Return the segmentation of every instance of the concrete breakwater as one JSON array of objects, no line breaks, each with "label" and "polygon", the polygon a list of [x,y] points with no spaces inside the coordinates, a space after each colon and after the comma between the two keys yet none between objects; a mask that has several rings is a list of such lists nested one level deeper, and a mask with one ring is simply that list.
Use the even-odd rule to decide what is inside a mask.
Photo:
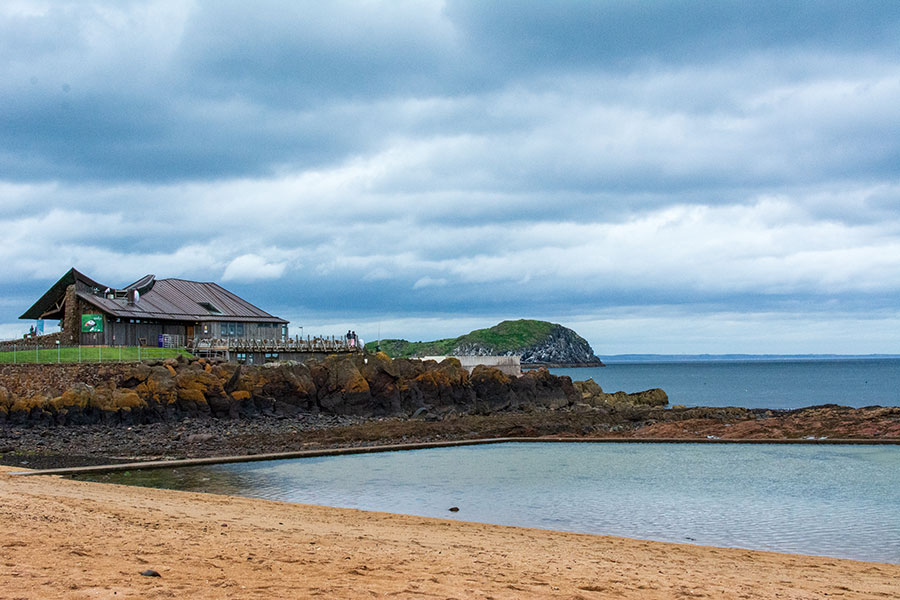
[{"label": "concrete breakwater", "polygon": [[312,413],[361,416],[406,416],[437,420],[448,414],[486,414],[510,410],[551,410],[575,407],[600,410],[607,402],[665,405],[665,394],[660,390],[632,394],[604,395],[597,385],[573,384],[569,377],[556,376],[543,369],[512,378],[493,368],[477,367],[470,373],[452,358],[440,362],[390,358],[382,352],[375,355],[332,356],[310,363],[287,362],[256,366],[246,366],[203,359],[173,359],[145,364],[81,365],[4,365],[0,371],[0,423],[35,424],[149,423],[198,416],[221,418],[250,418],[257,415],[290,416],[305,412]]}]

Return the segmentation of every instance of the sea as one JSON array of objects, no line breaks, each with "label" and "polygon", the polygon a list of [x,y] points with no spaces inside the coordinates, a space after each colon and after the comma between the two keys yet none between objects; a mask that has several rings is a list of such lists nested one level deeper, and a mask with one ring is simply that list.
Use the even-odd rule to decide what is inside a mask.
[{"label": "sea", "polygon": [[569,369],[550,369],[553,374],[570,376],[574,380],[593,379],[606,392],[624,391],[629,393],[661,387],[669,396],[669,405],[789,409],[825,404],[837,404],[856,408],[875,405],[900,407],[900,358],[839,357],[699,359],[683,359],[672,357],[666,359],[601,357],[607,366]]},{"label": "sea", "polygon": [[140,471],[89,476],[101,481],[234,495],[479,522],[629,537],[650,540],[807,554],[900,564],[900,446],[736,444],[590,443],[505,443],[498,444]]}]

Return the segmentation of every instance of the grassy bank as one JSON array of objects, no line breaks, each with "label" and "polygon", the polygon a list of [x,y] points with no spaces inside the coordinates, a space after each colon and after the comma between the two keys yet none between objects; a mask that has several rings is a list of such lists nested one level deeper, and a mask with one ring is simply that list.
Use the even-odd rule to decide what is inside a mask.
[{"label": "grassy bank", "polygon": [[141,347],[124,346],[110,347],[88,346],[52,348],[29,348],[24,346],[13,351],[0,352],[0,364],[73,363],[133,362],[171,358],[183,355],[187,357],[191,356],[185,349],[171,348]]}]

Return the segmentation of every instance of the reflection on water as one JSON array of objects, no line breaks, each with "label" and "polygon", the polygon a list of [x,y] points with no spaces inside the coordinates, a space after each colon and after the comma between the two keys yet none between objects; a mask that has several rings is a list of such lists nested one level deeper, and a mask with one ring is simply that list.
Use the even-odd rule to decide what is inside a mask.
[{"label": "reflection on water", "polygon": [[[623,536],[655,540],[781,551],[900,563],[900,446],[821,446],[662,444],[535,444],[515,443],[399,452],[116,473],[92,477],[105,481],[465,520]],[[452,505],[461,508],[457,514],[446,511]]]}]

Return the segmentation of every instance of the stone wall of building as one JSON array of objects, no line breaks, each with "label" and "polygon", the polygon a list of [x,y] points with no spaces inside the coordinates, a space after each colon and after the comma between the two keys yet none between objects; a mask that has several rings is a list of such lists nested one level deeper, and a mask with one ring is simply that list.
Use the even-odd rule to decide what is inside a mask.
[{"label": "stone wall of building", "polygon": [[65,315],[61,322],[62,334],[61,344],[76,345],[80,344],[80,339],[82,304],[77,297],[75,284],[68,286],[65,296]]}]

